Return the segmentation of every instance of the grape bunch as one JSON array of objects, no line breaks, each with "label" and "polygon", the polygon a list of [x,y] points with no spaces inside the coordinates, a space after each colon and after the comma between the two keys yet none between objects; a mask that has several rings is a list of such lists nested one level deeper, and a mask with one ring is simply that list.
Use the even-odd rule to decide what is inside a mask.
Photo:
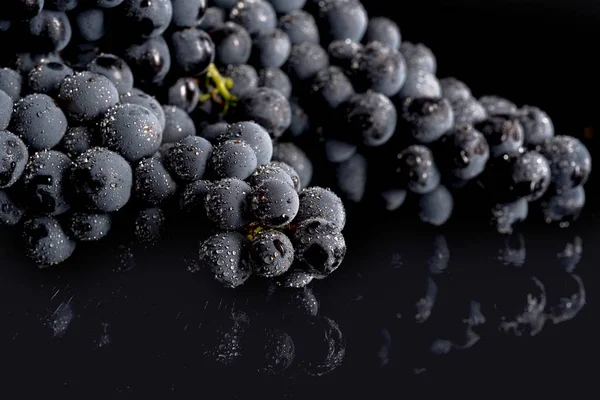
[{"label": "grape bunch", "polygon": [[293,49],[285,67],[293,84],[290,102],[296,120],[288,133],[293,140],[309,150],[312,160],[319,159],[332,166],[325,184],[334,187],[347,204],[370,203],[382,210],[395,211],[404,205],[423,222],[437,226],[445,224],[459,205],[467,209],[469,219],[483,216],[473,212],[473,198],[479,198],[481,204],[476,205],[501,233],[511,233],[514,224],[527,218],[530,208],[547,223],[559,222],[563,227],[580,214],[585,202],[584,186],[591,172],[591,156],[584,144],[575,137],[555,134],[552,119],[538,107],[526,105],[520,107],[501,96],[487,95],[476,98],[465,83],[453,77],[437,79],[437,58],[425,44],[403,41],[398,25],[385,17],[367,17],[357,0],[307,2],[307,8],[319,33]]},{"label": "grape bunch", "polygon": [[[207,11],[205,1],[138,0],[83,2],[74,1],[24,2],[14,0],[15,8],[2,15],[3,35],[21,31],[27,39],[10,51],[0,74],[0,192],[2,224],[20,227],[26,255],[41,267],[63,263],[74,253],[77,243],[102,240],[121,216],[134,220],[134,235],[139,242],[152,243],[161,237],[168,209],[175,207],[182,218],[192,218],[199,223],[211,223],[217,232],[201,243],[199,257],[220,282],[229,287],[237,287],[252,274],[266,278],[277,278],[281,285],[299,287],[330,274],[341,264],[347,248],[341,232],[345,224],[345,209],[339,197],[323,187],[309,187],[313,168],[305,153],[291,143],[273,143],[273,139],[289,126],[289,106],[285,98],[267,90],[256,97],[257,101],[235,102],[242,86],[223,76],[213,62],[216,54],[214,41],[200,26]],[[223,118],[235,104],[236,121]],[[261,100],[282,105],[274,109],[261,107]],[[212,106],[221,108],[216,113],[206,112]]]},{"label": "grape bunch", "polygon": [[217,232],[201,243],[199,257],[216,278],[228,287],[237,287],[252,275],[276,279],[281,285],[299,287],[333,272],[344,258],[346,247],[342,233],[346,216],[345,205],[374,200],[381,209],[396,210],[406,203],[424,222],[442,226],[462,200],[468,209],[477,197],[501,232],[510,232],[515,221],[526,219],[531,203],[546,221],[566,222],[579,213],[585,201],[584,186],[591,171],[591,157],[584,144],[574,137],[554,134],[553,123],[543,110],[529,106],[520,107],[498,96],[475,97],[464,83],[454,78],[438,79],[436,55],[423,44],[403,41],[398,25],[387,17],[370,16],[360,0],[7,0],[0,10],[0,40],[6,45],[0,57],[0,216],[2,224],[22,227],[26,253],[40,265],[60,264],[71,256],[77,243],[102,240],[118,220],[132,220],[135,240],[148,244],[160,239],[170,209],[179,217],[215,228]]}]

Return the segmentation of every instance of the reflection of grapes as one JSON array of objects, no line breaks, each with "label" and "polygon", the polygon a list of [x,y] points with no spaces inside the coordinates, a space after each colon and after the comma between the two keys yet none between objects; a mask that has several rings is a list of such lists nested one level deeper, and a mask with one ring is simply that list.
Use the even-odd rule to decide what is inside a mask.
[{"label": "reflection of grapes", "polygon": [[266,303],[261,300],[251,303],[251,309],[245,306],[238,310],[227,308],[220,312],[220,316],[211,319],[210,335],[204,345],[204,355],[218,365],[230,368],[242,368],[244,373],[253,372],[270,375],[292,374],[299,371],[312,376],[321,376],[334,370],[342,364],[345,356],[345,339],[337,323],[328,317],[319,316],[319,302],[310,288],[306,287],[295,289],[281,289],[276,285],[272,285]]},{"label": "reflection of grapes", "polygon": [[250,325],[250,319],[248,315],[241,311],[232,311],[228,319],[219,326],[217,328],[211,343],[206,346],[205,355],[208,356],[217,363],[224,366],[231,366],[237,363],[241,358],[243,354],[242,344],[242,335],[246,332]]},{"label": "reflection of grapes", "polygon": [[550,321],[556,324],[568,321],[572,319],[579,313],[586,303],[586,294],[583,282],[579,276],[571,274],[555,277],[546,281],[546,285],[548,292],[548,305],[546,309],[546,315]]},{"label": "reflection of grapes", "polygon": [[326,317],[317,317],[316,319],[308,320],[298,333],[297,342],[297,351],[300,367],[308,374],[314,376],[322,376],[332,371],[340,366],[343,361],[345,354],[345,340],[339,327],[334,321]]}]

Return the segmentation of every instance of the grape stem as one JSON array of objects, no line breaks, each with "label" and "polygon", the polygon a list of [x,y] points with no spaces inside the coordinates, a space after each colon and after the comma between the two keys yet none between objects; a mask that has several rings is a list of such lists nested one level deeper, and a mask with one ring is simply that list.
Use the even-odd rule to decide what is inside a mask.
[{"label": "grape stem", "polygon": [[233,88],[234,83],[232,79],[227,77],[222,76],[215,65],[211,63],[208,68],[206,74],[205,87],[210,90],[199,98],[202,103],[203,102],[213,99],[212,100],[223,106],[223,114],[226,114],[231,106],[235,105],[237,98],[230,93],[230,89]]}]

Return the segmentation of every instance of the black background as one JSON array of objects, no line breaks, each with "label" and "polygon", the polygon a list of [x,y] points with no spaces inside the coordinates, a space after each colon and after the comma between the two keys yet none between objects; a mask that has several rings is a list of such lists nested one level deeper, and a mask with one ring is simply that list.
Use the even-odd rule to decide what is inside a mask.
[{"label": "black background", "polygon": [[[3,377],[0,392],[5,398],[56,397],[114,398],[124,394],[132,397],[223,398],[359,398],[510,395],[515,397],[588,393],[596,386],[595,366],[598,359],[598,330],[595,325],[597,276],[593,267],[598,254],[596,176],[587,185],[588,205],[578,222],[563,230],[531,223],[521,229],[527,250],[527,262],[520,269],[502,265],[498,257],[506,245],[503,237],[468,228],[456,220],[440,231],[407,226],[402,220],[369,215],[368,208],[353,216],[345,232],[350,249],[342,268],[327,280],[311,285],[321,305],[321,314],[335,320],[346,340],[346,356],[341,366],[328,375],[313,379],[294,367],[279,377],[266,377],[245,366],[218,368],[203,355],[203,346],[234,307],[253,315],[265,299],[267,289],[252,286],[235,292],[222,290],[201,274],[189,273],[195,236],[173,236],[158,246],[129,258],[126,252],[115,253],[115,242],[79,250],[73,260],[61,268],[39,271],[21,256],[13,233],[0,230],[0,362]],[[381,14],[397,18],[405,40],[426,43],[437,54],[440,77],[453,75],[469,83],[475,95],[500,94],[520,104],[536,105],[547,111],[554,121],[557,132],[580,137],[598,127],[597,39],[600,35],[600,10],[591,0],[438,1],[369,1],[365,2],[372,15]],[[583,257],[575,271],[585,285],[588,303],[572,321],[547,326],[535,337],[507,338],[488,327],[475,347],[436,358],[419,351],[428,334],[444,331],[445,321],[453,320],[453,304],[473,293],[502,302],[519,301],[519,283],[533,275],[546,283],[564,278],[555,256],[578,236],[583,240]],[[450,251],[448,271],[434,278],[441,288],[431,322],[435,327],[419,330],[404,322],[410,302],[404,289],[423,283],[434,240],[444,236]],[[388,363],[382,368],[379,355],[385,330],[392,336]],[[269,307],[273,316],[286,312],[282,304]],[[598,154],[596,139],[588,136],[585,143]],[[62,327],[60,315],[71,322]]]}]

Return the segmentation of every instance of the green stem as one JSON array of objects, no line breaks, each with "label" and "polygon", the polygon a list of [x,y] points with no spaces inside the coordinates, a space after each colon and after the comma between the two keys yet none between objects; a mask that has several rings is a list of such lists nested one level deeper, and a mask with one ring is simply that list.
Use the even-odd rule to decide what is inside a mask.
[{"label": "green stem", "polygon": [[222,76],[219,72],[217,68],[214,64],[210,64],[209,68],[208,66],[207,76],[214,84],[218,91],[221,96],[225,101],[226,105],[230,102],[236,100],[235,96],[231,95],[228,89],[234,85],[230,78],[226,78]]}]

